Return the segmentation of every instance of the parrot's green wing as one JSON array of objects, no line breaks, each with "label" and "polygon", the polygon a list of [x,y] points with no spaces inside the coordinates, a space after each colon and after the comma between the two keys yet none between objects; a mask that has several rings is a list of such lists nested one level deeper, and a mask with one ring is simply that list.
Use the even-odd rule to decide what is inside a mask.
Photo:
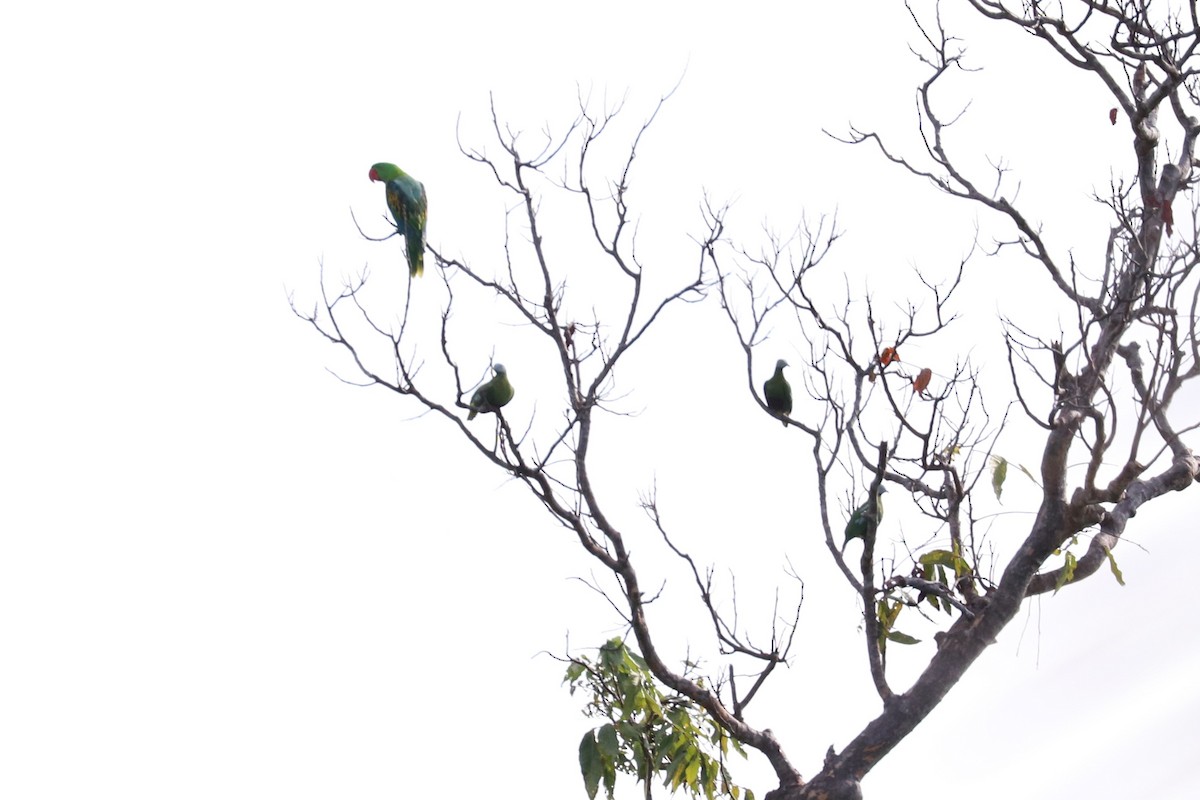
[{"label": "parrot's green wing", "polygon": [[390,181],[386,184],[386,195],[388,206],[405,236],[408,262],[411,276],[416,277],[423,275],[423,262],[425,231],[427,215],[427,197],[423,185],[405,174],[401,177]]},{"label": "parrot's green wing", "polygon": [[479,413],[493,413],[510,402],[515,392],[507,376],[506,368],[501,364],[496,364],[494,368],[495,374],[493,378],[476,389],[471,398],[468,420],[473,419]]},{"label": "parrot's green wing", "polygon": [[[785,360],[779,359],[774,374],[763,385],[764,398],[769,409],[782,418],[790,415],[792,408],[792,394],[790,385],[782,373],[787,364]],[[783,421],[785,428],[787,423]]]},{"label": "parrot's green wing", "polygon": [[406,256],[411,276],[418,277],[423,274],[423,259],[427,213],[427,196],[423,185],[393,164],[382,162],[372,166],[369,175],[371,179],[385,182],[385,198],[399,232],[404,235],[406,243]]}]

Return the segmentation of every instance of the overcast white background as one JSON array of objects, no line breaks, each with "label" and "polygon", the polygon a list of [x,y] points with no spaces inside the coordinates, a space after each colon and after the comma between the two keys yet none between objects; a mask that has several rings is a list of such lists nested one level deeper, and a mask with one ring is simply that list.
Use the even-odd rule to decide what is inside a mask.
[{"label": "overcast white background", "polygon": [[[899,3],[606,5],[345,3],[305,9],[263,4],[27,4],[8,10],[0,34],[0,261],[4,268],[0,580],[0,795],[19,798],[583,796],[575,748],[588,723],[560,684],[562,666],[539,651],[596,645],[621,630],[609,608],[572,578],[592,568],[520,487],[484,465],[445,425],[385,391],[351,389],[328,374],[346,363],[287,309],[287,292],[311,304],[321,259],[334,277],[370,264],[380,286],[402,287],[400,244],[362,242],[348,213],[382,233],[383,189],[365,177],[371,162],[393,160],[427,184],[430,240],[443,251],[498,263],[505,199],[456,149],[456,124],[466,143],[488,147],[488,92],[512,126],[533,131],[569,121],[578,84],[599,102],[629,94],[626,122],[636,123],[684,76],[649,136],[634,181],[648,248],[673,269],[693,262],[702,193],[734,201],[735,233],[752,244],[764,219],[780,229],[836,209],[847,234],[832,270],[881,297],[911,285],[914,265],[940,275],[969,248],[974,225],[995,223],[949,203],[867,150],[842,147],[820,133],[854,122],[914,146],[912,84],[923,75],[906,48],[917,37]],[[1192,496],[1170,496],[1141,511],[1118,554],[1128,586],[1103,573],[1063,594],[1034,601],[930,719],[865,780],[867,797],[1195,797],[1200,658],[1191,612],[1197,546]],[[699,559],[735,566],[748,610],[766,608],[789,558],[808,586],[793,664],[750,709],[749,723],[773,729],[805,776],[879,712],[862,653],[857,600],[836,574],[819,536],[806,439],[763,415],[745,393],[744,366],[715,301],[671,315],[622,380],[634,417],[613,420],[599,472],[652,586],[665,579],[671,599],[654,610],[672,657],[711,646],[706,631],[673,614],[692,588],[640,520],[635,503],[655,478],[672,528]],[[975,101],[958,143],[978,167],[1002,153],[1024,180],[1022,196],[1063,248],[1094,258],[1108,232],[1085,198],[1133,165],[1128,127],[1108,125],[1105,96],[1013,35],[1000,36],[962,16],[977,74],[954,85]],[[1036,315],[1049,282],[1029,264],[973,261],[956,351],[919,353],[938,372],[970,353],[987,373],[1007,371],[995,355],[998,311]],[[506,330],[514,416],[553,412],[553,397],[537,405],[539,364]],[[775,785],[763,759],[754,756],[734,773],[760,796]],[[775,359],[805,352],[781,332],[760,356],[760,383]],[[1003,511],[1030,511],[1037,496],[1012,473]],[[916,538],[921,520],[890,494],[889,521]],[[1036,464],[1036,444],[1014,436],[1002,449],[1013,461]],[[436,308],[440,289],[429,258],[421,297]],[[893,654],[900,676],[928,657],[930,645],[917,645],[910,662]],[[462,320],[463,347],[495,335]],[[482,375],[490,343],[470,363]]]}]

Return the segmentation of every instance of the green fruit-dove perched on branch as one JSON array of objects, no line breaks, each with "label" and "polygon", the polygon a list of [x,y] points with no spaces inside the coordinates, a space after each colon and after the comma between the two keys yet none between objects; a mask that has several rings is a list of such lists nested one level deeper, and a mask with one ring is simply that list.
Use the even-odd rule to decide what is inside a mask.
[{"label": "green fruit-dove perched on branch", "polygon": [[507,370],[502,364],[496,363],[494,367],[495,376],[475,390],[470,401],[470,409],[468,420],[472,419],[479,413],[493,413],[508,403],[514,395],[514,390],[507,377]]},{"label": "green fruit-dove perched on branch", "polygon": [[764,397],[768,408],[780,418],[786,428],[787,422],[783,419],[790,415],[792,408],[792,395],[791,388],[783,373],[783,369],[789,365],[781,358],[777,361],[774,375],[764,383],[763,388]]},{"label": "green fruit-dove perched on branch", "polygon": [[856,509],[851,516],[845,528],[845,539],[841,551],[844,555],[845,548],[851,540],[857,538],[864,538],[871,526],[878,527],[883,517],[882,493],[886,492],[886,487],[881,485],[874,499],[874,511],[871,510],[872,502],[871,497]]},{"label": "green fruit-dove perched on branch", "polygon": [[396,223],[397,229],[405,238],[410,276],[417,277],[423,275],[423,261],[427,208],[427,196],[423,185],[393,164],[382,162],[372,165],[369,174],[370,180],[385,182],[385,193],[387,204]]}]

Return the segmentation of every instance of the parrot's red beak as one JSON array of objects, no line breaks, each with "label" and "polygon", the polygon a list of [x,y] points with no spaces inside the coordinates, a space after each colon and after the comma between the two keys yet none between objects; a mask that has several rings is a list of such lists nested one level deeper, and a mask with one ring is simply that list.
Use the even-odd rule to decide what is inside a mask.
[{"label": "parrot's red beak", "polygon": [[379,178],[375,169],[371,168],[369,172],[369,179],[372,181],[378,181]]}]

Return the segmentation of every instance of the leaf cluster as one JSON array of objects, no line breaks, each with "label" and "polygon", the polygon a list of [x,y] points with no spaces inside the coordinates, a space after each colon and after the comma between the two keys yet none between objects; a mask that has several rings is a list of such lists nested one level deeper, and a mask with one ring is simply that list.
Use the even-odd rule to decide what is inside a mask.
[{"label": "leaf cluster", "polygon": [[589,800],[594,800],[602,783],[608,798],[613,799],[618,771],[635,777],[643,786],[644,797],[650,798],[654,775],[663,775],[663,785],[673,792],[682,788],[694,797],[755,800],[753,792],[733,784],[724,761],[731,747],[745,758],[745,749],[700,707],[684,695],[663,693],[644,659],[616,636],[600,647],[595,658],[582,656],[572,659],[563,678],[573,695],[577,690],[587,696],[586,715],[607,721],[584,734],[579,746],[579,763]]}]

